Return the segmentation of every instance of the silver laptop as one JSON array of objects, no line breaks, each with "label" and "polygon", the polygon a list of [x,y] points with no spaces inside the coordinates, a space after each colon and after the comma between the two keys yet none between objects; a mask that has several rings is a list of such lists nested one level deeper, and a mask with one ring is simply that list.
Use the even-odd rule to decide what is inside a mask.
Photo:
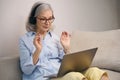
[{"label": "silver laptop", "polygon": [[85,70],[90,67],[90,66],[95,55],[97,50],[97,48],[93,48],[91,49],[86,50],[82,51],[76,52],[70,54],[64,55],[63,59],[62,60],[62,61],[58,74],[46,76],[47,77],[52,78],[56,78],[54,77],[58,78],[61,77],[70,72],[81,72]]}]

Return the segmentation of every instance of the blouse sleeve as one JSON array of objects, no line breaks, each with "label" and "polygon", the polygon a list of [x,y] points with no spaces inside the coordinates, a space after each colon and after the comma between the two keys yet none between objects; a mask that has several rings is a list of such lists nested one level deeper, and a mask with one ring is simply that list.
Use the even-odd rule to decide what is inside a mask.
[{"label": "blouse sleeve", "polygon": [[58,44],[59,56],[60,59],[63,59],[63,57],[65,54],[64,50],[60,42]]},{"label": "blouse sleeve", "polygon": [[39,61],[38,62],[35,66],[33,63],[33,57],[32,56],[34,55],[31,55],[29,50],[26,46],[23,40],[21,38],[19,41],[20,55],[20,62],[21,68],[24,73],[28,75],[32,73],[37,66],[40,66]]}]

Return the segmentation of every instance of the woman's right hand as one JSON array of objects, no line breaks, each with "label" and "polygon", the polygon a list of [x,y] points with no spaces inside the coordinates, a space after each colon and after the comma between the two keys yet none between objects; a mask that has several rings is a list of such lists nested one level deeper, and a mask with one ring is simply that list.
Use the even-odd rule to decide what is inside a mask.
[{"label": "woman's right hand", "polygon": [[40,33],[36,33],[33,43],[35,45],[36,49],[41,51],[42,47],[41,38]]},{"label": "woman's right hand", "polygon": [[37,63],[39,59],[39,55],[41,51],[42,48],[41,39],[40,33],[36,33],[35,37],[33,41],[34,46],[35,44],[36,49],[33,55],[33,63],[34,65],[37,64]]}]

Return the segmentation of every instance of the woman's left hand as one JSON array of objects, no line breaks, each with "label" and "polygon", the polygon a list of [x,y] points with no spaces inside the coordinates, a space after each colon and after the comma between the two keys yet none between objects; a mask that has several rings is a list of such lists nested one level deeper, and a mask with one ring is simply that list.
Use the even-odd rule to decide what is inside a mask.
[{"label": "woman's left hand", "polygon": [[60,39],[60,41],[64,49],[65,53],[69,53],[70,49],[70,34],[69,33],[64,31],[65,32],[62,32]]}]

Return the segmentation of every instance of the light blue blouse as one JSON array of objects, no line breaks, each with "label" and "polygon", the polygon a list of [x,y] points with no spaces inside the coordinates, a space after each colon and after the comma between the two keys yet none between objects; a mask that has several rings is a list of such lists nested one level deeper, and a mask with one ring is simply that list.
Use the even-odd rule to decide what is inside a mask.
[{"label": "light blue blouse", "polygon": [[39,56],[39,60],[35,66],[33,63],[33,59],[32,57],[35,50],[35,45],[34,47],[33,40],[34,38],[36,33],[34,32],[29,32],[27,33],[23,36],[21,37],[19,41],[20,55],[20,61],[21,69],[23,73],[23,80],[47,80],[48,78],[43,77],[46,76],[54,74],[57,74],[61,63],[61,59],[63,58],[64,54],[63,48],[62,47],[60,43],[59,37],[58,37],[52,32],[48,32],[45,37],[43,41],[42,39],[42,51],[41,51]]}]

